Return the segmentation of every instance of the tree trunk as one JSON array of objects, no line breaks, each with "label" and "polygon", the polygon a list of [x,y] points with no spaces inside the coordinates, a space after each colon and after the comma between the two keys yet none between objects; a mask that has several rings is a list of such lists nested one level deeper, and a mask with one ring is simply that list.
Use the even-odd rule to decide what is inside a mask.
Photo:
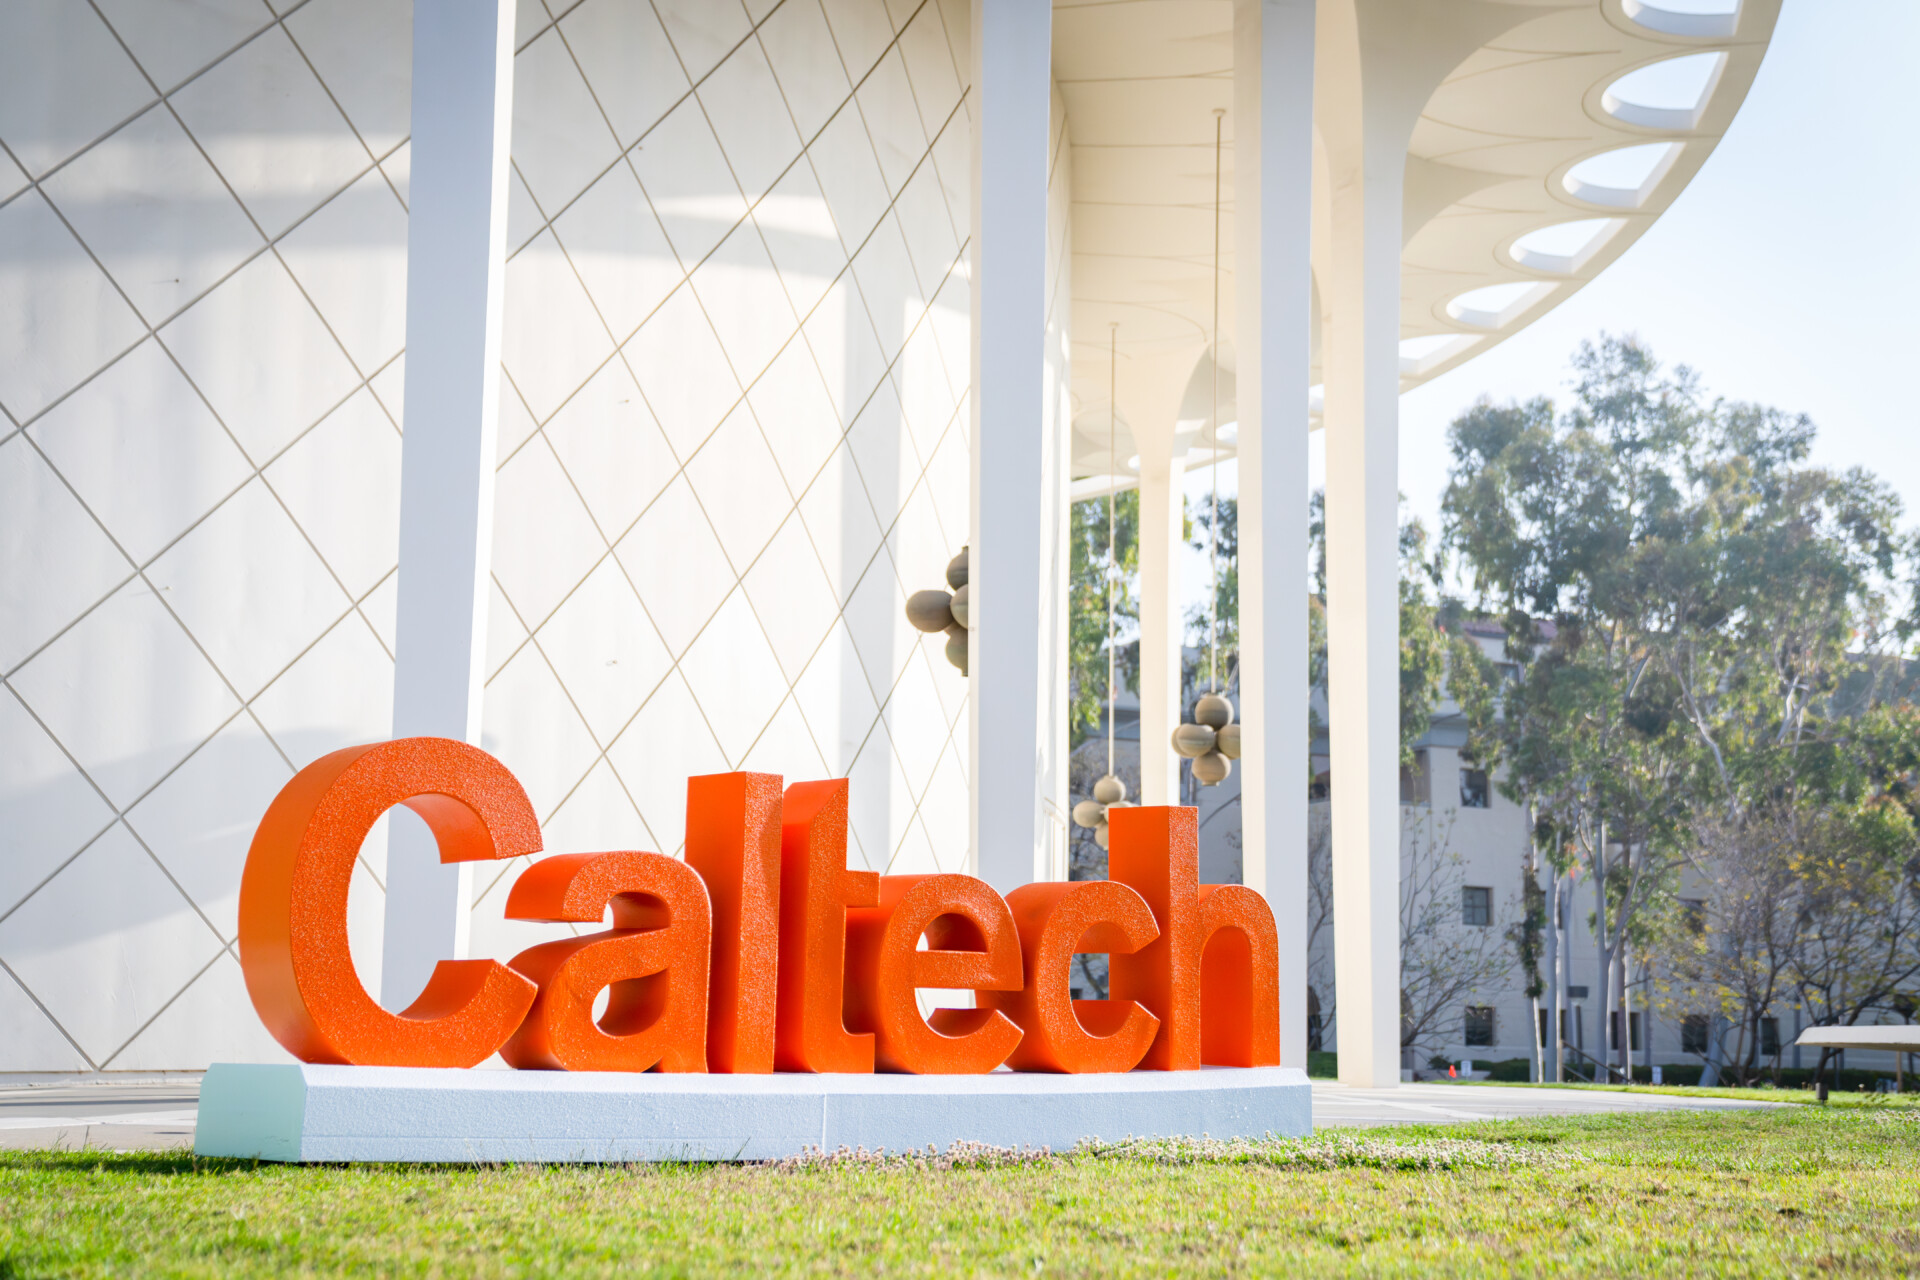
[{"label": "tree trunk", "polygon": [[1607,878],[1609,870],[1606,853],[1606,823],[1601,821],[1594,862],[1596,872],[1593,885],[1596,904],[1595,910],[1596,982],[1599,991],[1598,1014],[1600,1044],[1594,1057],[1608,1072],[1612,1071],[1608,1040],[1612,1030],[1613,996],[1612,986],[1614,950],[1610,943],[1609,921],[1607,915]]},{"label": "tree trunk", "polygon": [[[1545,1080],[1544,1048],[1540,1032],[1540,1001],[1538,993],[1530,995],[1530,1039],[1533,1045],[1531,1080],[1536,1084]],[[1526,805],[1528,874],[1530,884],[1538,891],[1540,863],[1533,806],[1530,797]],[[1537,949],[1532,956],[1536,971],[1526,976],[1529,987],[1537,989],[1541,982],[1538,966],[1542,957]],[[1534,926],[1543,929],[1545,939],[1550,939],[1551,933],[1546,921],[1535,921]],[[1551,943],[1546,941],[1548,961],[1547,969],[1551,972]],[[1547,897],[1543,892],[1540,899],[1545,903]]]},{"label": "tree trunk", "polygon": [[[1653,1054],[1652,998],[1649,994],[1643,1014],[1643,1058],[1642,1065],[1647,1069],[1650,1082],[1652,1078]],[[1643,958],[1643,972],[1647,970],[1647,963]],[[1649,972],[1649,992],[1652,988],[1651,976]]]},{"label": "tree trunk", "polygon": [[1623,939],[1616,954],[1616,965],[1619,996],[1619,1011],[1618,1056],[1623,1080],[1630,1083],[1633,1079],[1631,1052],[1631,1000],[1627,982],[1628,968],[1628,946]]},{"label": "tree trunk", "polygon": [[1700,1082],[1701,1087],[1711,1087],[1719,1083],[1724,1061],[1724,1018],[1714,1014],[1709,1027],[1708,1051]]},{"label": "tree trunk", "polygon": [[1552,1049],[1552,1080],[1556,1083],[1565,1083],[1565,1049],[1562,1031],[1566,1008],[1567,966],[1567,949],[1560,937],[1563,895],[1563,877],[1555,870],[1551,883],[1550,908],[1551,915],[1548,939],[1552,994],[1548,1036]]}]

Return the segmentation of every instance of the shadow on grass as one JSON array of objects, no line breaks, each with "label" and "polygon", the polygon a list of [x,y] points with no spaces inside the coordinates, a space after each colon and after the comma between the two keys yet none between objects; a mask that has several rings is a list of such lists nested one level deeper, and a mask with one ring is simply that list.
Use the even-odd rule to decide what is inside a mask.
[{"label": "shadow on grass", "polygon": [[[0,1151],[0,1167],[39,1173],[84,1173],[88,1172],[158,1176],[225,1174],[255,1171],[263,1167],[279,1167],[259,1160],[199,1157],[187,1152],[129,1152],[79,1148],[43,1150]],[[8,1280],[8,1273],[0,1269],[0,1280]]]}]

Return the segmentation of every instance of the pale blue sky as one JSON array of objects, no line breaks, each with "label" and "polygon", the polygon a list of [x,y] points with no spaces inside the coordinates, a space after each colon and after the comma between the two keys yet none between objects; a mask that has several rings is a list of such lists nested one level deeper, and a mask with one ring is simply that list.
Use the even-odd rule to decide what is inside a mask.
[{"label": "pale blue sky", "polygon": [[[1920,410],[1913,385],[1920,365],[1920,115],[1920,0],[1787,0],[1769,51],[1741,112],[1698,176],[1647,233],[1593,283],[1510,340],[1401,398],[1400,484],[1412,510],[1435,527],[1447,470],[1446,425],[1483,393],[1502,401],[1544,394],[1566,401],[1569,356],[1579,341],[1605,331],[1638,333],[1663,360],[1692,364],[1711,393],[1808,413],[1819,427],[1815,458],[1826,466],[1868,466],[1905,498],[1909,525],[1920,524]],[[1183,596],[1205,597],[1205,556],[1191,554],[1183,568]],[[1312,483],[1322,483],[1322,437],[1314,434]],[[1195,475],[1188,489],[1197,498],[1208,482]]]}]

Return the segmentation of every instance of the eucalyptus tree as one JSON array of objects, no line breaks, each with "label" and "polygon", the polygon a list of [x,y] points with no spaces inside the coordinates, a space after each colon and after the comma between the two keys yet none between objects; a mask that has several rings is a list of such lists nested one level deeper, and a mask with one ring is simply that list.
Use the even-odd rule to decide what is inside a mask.
[{"label": "eucalyptus tree", "polygon": [[[1625,991],[1627,949],[1671,895],[1685,851],[1684,820],[1694,754],[1676,706],[1678,690],[1652,663],[1649,615],[1635,575],[1644,549],[1670,535],[1686,500],[1682,462],[1707,414],[1690,370],[1664,371],[1645,349],[1630,339],[1604,338],[1575,354],[1575,403],[1562,416],[1544,399],[1504,407],[1481,401],[1453,423],[1450,433],[1452,471],[1443,502],[1446,547],[1458,555],[1481,605],[1506,615],[1509,655],[1519,666],[1497,734],[1508,770],[1507,785],[1529,798],[1534,817],[1556,836],[1547,856],[1559,870],[1577,862],[1594,888],[1602,1028],[1612,1028]],[[1627,1066],[1627,1036],[1616,1034],[1621,1068]]]},{"label": "eucalyptus tree", "polygon": [[[1663,368],[1638,341],[1608,337],[1577,352],[1573,405],[1558,416],[1549,402],[1475,407],[1454,423],[1446,533],[1482,602],[1505,611],[1520,676],[1504,693],[1498,735],[1513,784],[1531,795],[1560,862],[1579,862],[1595,887],[1605,1026],[1626,990],[1626,954],[1663,936],[1687,973],[1708,975],[1723,1004],[1737,1008],[1738,1046],[1751,1045],[1760,1017],[1785,985],[1855,992],[1835,1007],[1859,1005],[1862,973],[1899,974],[1898,946],[1863,959],[1860,940],[1886,934],[1886,876],[1861,889],[1867,867],[1894,867],[1901,842],[1862,817],[1875,785],[1859,776],[1861,712],[1877,706],[1911,624],[1894,604],[1912,555],[1891,492],[1865,472],[1832,473],[1807,462],[1814,431],[1806,418],[1704,397],[1691,370]],[[1697,941],[1676,926],[1674,883],[1686,864],[1716,886]],[[1879,909],[1881,930],[1853,925],[1849,904]]]}]

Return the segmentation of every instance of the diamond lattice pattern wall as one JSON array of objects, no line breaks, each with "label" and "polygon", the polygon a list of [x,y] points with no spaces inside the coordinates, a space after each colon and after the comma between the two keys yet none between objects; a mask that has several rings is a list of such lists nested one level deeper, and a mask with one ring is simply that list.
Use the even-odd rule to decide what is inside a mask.
[{"label": "diamond lattice pattern wall", "polygon": [[[0,810],[0,1072],[161,1071],[281,1055],[252,1017],[233,950],[239,871],[256,818],[293,771],[330,749],[389,735],[402,411],[410,10],[398,0],[10,0],[0,14]],[[484,740],[527,784],[553,848],[681,848],[686,775],[732,768],[853,778],[855,863],[893,872],[962,869],[967,845],[965,682],[902,619],[905,594],[935,581],[967,531],[968,8],[964,0],[519,0],[497,513]],[[353,892],[355,959],[377,990],[384,838],[364,854]],[[476,875],[472,953],[506,957],[535,935],[499,921],[504,875]]]}]

